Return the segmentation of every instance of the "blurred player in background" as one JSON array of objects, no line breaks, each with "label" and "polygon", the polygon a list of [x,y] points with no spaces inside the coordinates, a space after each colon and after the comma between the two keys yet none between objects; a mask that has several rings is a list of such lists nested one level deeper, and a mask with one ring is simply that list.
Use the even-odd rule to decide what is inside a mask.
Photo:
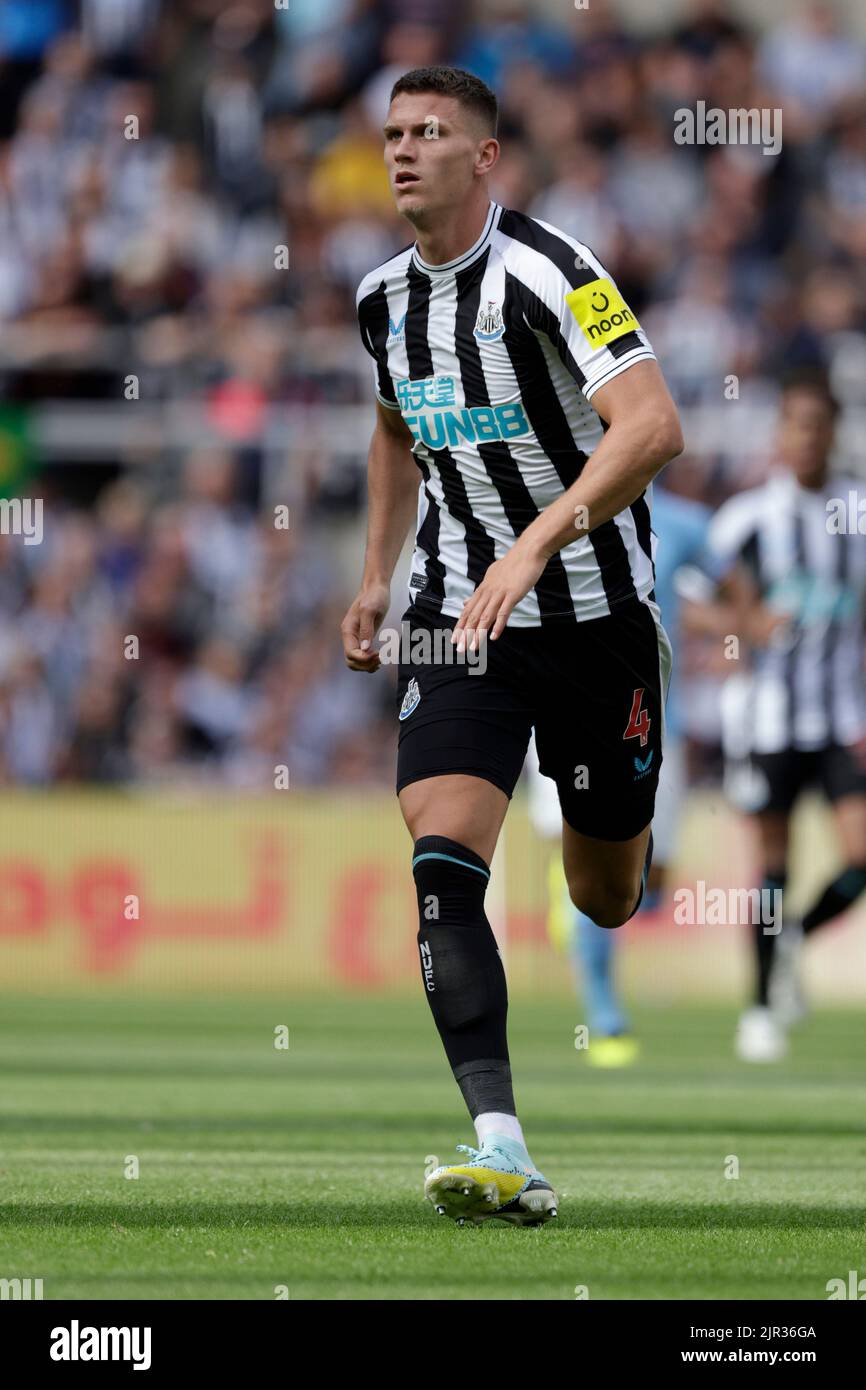
[{"label": "blurred player in background", "polygon": [[[748,672],[730,677],[723,690],[723,734],[726,759],[725,787],[733,803],[752,818],[758,833],[765,889],[784,895],[790,878],[789,836],[792,813],[802,792],[818,785],[830,805],[843,866],[797,922],[783,912],[781,931],[754,926],[755,991],[753,1005],[740,1018],[736,1044],[741,1059],[754,1062],[775,1062],[786,1052],[786,1028],[804,1012],[795,973],[801,939],[844,913],[866,888],[866,694],[864,690],[864,614],[866,610],[866,542],[858,527],[858,479],[829,473],[838,406],[822,376],[804,371],[790,377],[783,390],[776,456],[779,465],[765,484],[730,499],[712,519],[709,549],[722,601],[730,606],[751,663]],[[731,632],[724,615],[719,629]]]},{"label": "blurred player in background", "polygon": [[[557,947],[570,951],[574,960],[578,991],[583,993],[589,1036],[587,1061],[600,1067],[628,1066],[638,1056],[639,1046],[616,987],[614,964],[617,937],[571,903],[558,852],[552,854],[549,867],[549,934]],[[667,632],[675,638],[680,626],[680,599],[675,582],[677,573],[702,561],[711,513],[708,508],[663,486],[666,475],[662,473],[652,486],[652,529],[658,540],[655,563],[655,594]],[[638,918],[658,906],[675,843],[676,831],[687,789],[687,781],[677,683],[672,676],[665,707],[664,763],[660,774],[653,821],[654,853]],[[534,743],[527,758],[530,815],[538,835],[548,840],[561,835],[562,823],[554,782],[541,774]]]},{"label": "blurred player in background", "polygon": [[[662,751],[663,707],[671,651],[653,596],[652,542],[646,490],[659,469],[683,448],[678,417],[647,339],[612,280],[587,247],[551,226],[490,201],[487,180],[498,159],[496,96],[482,81],[456,68],[432,68],[407,73],[395,85],[385,125],[386,162],[398,208],[416,230],[418,241],[364,277],[357,298],[362,340],[373,358],[378,421],[370,449],[368,538],[362,586],[341,627],[350,669],[374,672],[380,663],[372,642],[389,608],[391,576],[417,509],[418,527],[405,623],[431,654],[400,662],[397,792],[413,840],[422,976],[433,1016],[479,1138],[466,1163],[436,1168],[424,1190],[440,1212],[461,1221],[497,1215],[526,1225],[556,1215],[556,1194],[530,1158],[515,1108],[506,1032],[507,994],[503,965],[483,906],[490,862],[534,726],[543,770],[556,781],[563,818],[563,861],[572,900],[606,928],[621,926],[639,908],[652,856],[651,822]],[[484,653],[484,673],[446,657]]]}]

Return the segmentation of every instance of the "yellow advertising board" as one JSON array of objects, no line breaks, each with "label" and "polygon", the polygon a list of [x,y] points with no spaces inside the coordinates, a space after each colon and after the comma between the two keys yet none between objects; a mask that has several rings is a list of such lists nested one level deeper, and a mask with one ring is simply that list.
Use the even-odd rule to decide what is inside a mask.
[{"label": "yellow advertising board", "polygon": [[[90,792],[6,792],[0,799],[0,989],[53,993],[94,989],[278,991],[333,989],[384,991],[417,987],[417,907],[410,869],[411,843],[390,793],[274,792],[267,796],[180,796]],[[717,798],[695,796],[687,805],[672,883],[692,892],[698,920],[682,920],[669,896],[663,912],[641,916],[620,931],[622,980],[629,995],[657,1000],[721,996],[738,999],[746,982],[748,926],[701,921],[701,881],[726,889],[750,881],[752,852],[745,834]],[[566,992],[571,988],[571,962],[556,953],[547,938],[547,865],[554,848],[537,840],[518,797],[512,806],[487,905],[506,958],[511,989]],[[826,999],[861,999],[866,978],[866,913],[862,905],[810,947],[810,968]],[[834,868],[832,840],[820,810],[808,824],[810,891]]]}]

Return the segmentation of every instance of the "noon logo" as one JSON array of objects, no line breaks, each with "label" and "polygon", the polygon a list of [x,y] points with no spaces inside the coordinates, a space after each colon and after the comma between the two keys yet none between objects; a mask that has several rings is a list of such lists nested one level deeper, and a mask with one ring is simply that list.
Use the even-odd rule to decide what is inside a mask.
[{"label": "noon logo", "polygon": [[403,699],[399,715],[399,720],[402,721],[409,717],[420,701],[421,696],[416,677],[412,677],[409,682],[406,692]]},{"label": "noon logo", "polygon": [[474,331],[474,335],[479,342],[491,342],[498,341],[504,335],[505,329],[501,306],[494,301],[488,301],[479,308]]},{"label": "noon logo", "polygon": [[626,333],[637,329],[640,325],[611,280],[607,278],[599,278],[570,292],[566,297],[566,302],[592,348],[603,346]]}]

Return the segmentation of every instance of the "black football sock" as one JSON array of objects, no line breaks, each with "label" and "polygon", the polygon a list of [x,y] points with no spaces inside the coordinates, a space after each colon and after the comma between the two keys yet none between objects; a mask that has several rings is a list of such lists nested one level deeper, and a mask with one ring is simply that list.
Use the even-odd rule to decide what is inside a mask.
[{"label": "black football sock", "polygon": [[838,916],[849,908],[866,889],[866,865],[857,865],[848,867],[826,886],[815,903],[803,916],[803,933],[807,934]]},{"label": "black football sock", "polygon": [[756,1004],[766,1007],[768,1003],[769,984],[775,953],[777,934],[765,931],[765,927],[775,927],[780,925],[780,917],[776,909],[776,899],[771,895],[769,911],[764,912],[765,894],[781,893],[783,899],[787,876],[783,874],[778,875],[767,873],[764,878],[761,891],[761,907],[760,922],[753,924],[753,936],[756,966]]},{"label": "black football sock", "polygon": [[415,843],[413,861],[420,922],[418,937],[422,977],[429,1004],[451,1066],[472,1118],[489,1111],[516,1115],[506,1037],[507,993],[505,973],[492,930],[484,912],[484,898],[490,875],[486,862],[470,849],[444,836],[424,836]]}]

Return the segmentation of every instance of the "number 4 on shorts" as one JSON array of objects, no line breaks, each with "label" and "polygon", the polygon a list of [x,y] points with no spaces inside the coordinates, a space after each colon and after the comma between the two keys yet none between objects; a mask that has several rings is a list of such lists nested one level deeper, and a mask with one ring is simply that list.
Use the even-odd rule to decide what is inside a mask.
[{"label": "number 4 on shorts", "polygon": [[648,712],[641,707],[645,690],[642,686],[634,691],[628,724],[623,736],[624,740],[639,736],[641,747],[646,746],[648,739],[651,720]]}]

